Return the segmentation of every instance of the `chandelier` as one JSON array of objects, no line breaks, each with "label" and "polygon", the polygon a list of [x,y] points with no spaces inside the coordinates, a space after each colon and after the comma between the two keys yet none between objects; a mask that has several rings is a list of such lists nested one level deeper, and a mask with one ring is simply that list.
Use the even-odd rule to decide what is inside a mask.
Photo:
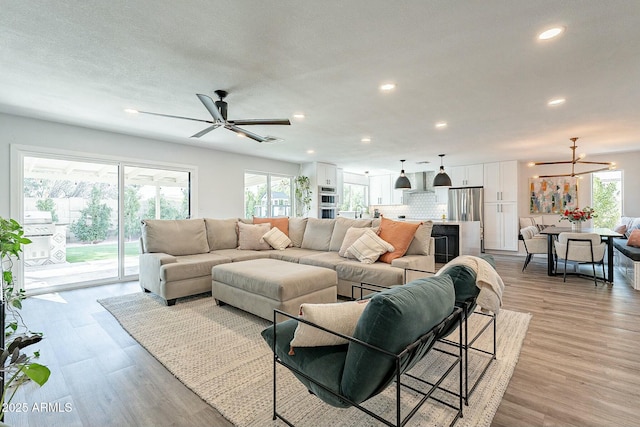
[{"label": "chandelier", "polygon": [[[567,161],[537,162],[531,162],[527,165],[530,167],[544,165],[571,164],[571,173],[562,174],[540,175],[533,178],[567,177],[572,177],[607,170],[612,170],[616,167],[614,162],[595,162],[583,160],[585,156],[584,154],[576,155],[576,142],[578,137],[569,138],[573,143],[573,145],[569,147],[572,151],[572,159]],[[605,166],[596,169],[585,171],[581,171],[577,172],[575,169],[576,164],[600,165]]]}]

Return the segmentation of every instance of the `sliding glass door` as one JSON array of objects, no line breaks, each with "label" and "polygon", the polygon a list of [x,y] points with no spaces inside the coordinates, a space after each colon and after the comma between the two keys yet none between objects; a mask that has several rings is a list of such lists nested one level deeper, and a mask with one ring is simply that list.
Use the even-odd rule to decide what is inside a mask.
[{"label": "sliding glass door", "polygon": [[25,246],[24,259],[24,275],[25,291],[35,293],[71,287],[82,284],[103,283],[135,278],[138,273],[138,256],[140,249],[140,221],[145,218],[162,219],[188,218],[190,209],[190,172],[130,165],[118,161],[84,160],[43,155],[24,155],[23,160],[23,221],[25,233],[33,242]]}]

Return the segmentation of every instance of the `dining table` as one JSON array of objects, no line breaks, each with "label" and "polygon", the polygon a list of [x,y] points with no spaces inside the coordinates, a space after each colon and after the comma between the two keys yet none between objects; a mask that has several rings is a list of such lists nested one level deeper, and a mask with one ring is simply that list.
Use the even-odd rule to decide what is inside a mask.
[{"label": "dining table", "polygon": [[541,230],[540,233],[547,236],[547,272],[549,276],[554,276],[557,274],[554,270],[554,252],[553,248],[554,244],[554,240],[561,232],[598,233],[603,240],[607,242],[607,266],[606,275],[604,279],[607,282],[613,284],[614,270],[613,254],[614,248],[613,244],[614,238],[623,237],[623,235],[607,228],[582,228],[578,231],[574,231],[571,227],[564,227],[550,226]]}]

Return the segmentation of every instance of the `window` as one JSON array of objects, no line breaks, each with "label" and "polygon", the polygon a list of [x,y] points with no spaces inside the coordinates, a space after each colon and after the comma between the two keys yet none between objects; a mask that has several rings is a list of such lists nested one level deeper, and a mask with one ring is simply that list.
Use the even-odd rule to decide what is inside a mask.
[{"label": "window", "polygon": [[612,171],[598,172],[592,174],[592,206],[595,210],[597,216],[594,220],[594,226],[613,229],[620,219],[622,212],[622,172],[616,170]]},{"label": "window", "polygon": [[360,212],[368,212],[369,201],[368,198],[369,195],[368,176],[347,172],[343,172],[343,186],[340,206],[341,215],[349,215],[352,211],[354,215],[359,215]]},{"label": "window", "polygon": [[292,186],[292,177],[259,172],[245,172],[244,187],[245,188],[244,195],[245,218],[260,217],[291,216]]},{"label": "window", "polygon": [[25,290],[31,294],[85,285],[135,279],[138,272],[139,239],[141,234],[140,220],[146,218],[169,219],[188,218],[191,205],[191,171],[143,166],[113,159],[85,158],[56,154],[19,152],[22,162],[22,215],[26,229],[35,243],[25,247],[24,276]]}]

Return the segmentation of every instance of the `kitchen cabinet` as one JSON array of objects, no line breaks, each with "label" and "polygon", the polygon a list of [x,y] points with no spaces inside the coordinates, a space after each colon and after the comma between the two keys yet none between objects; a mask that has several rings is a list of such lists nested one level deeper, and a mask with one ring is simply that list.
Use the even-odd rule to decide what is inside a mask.
[{"label": "kitchen cabinet", "polygon": [[394,188],[395,184],[396,176],[392,175],[380,175],[378,176],[373,176],[369,177],[369,203],[372,205],[399,205],[404,203],[405,197],[403,190]]},{"label": "kitchen cabinet", "polygon": [[452,181],[452,186],[455,187],[478,186],[484,186],[484,164],[478,164],[476,165],[471,165],[450,167],[448,173]]},{"label": "kitchen cabinet", "polygon": [[439,263],[445,263],[460,255],[471,255],[478,256],[481,251],[481,233],[479,221],[465,221],[467,222],[445,223],[434,223],[432,231],[432,236],[435,240],[435,261]]},{"label": "kitchen cabinet", "polygon": [[518,168],[518,161],[506,161],[504,162],[484,163],[484,199],[485,203],[490,202],[517,202]]},{"label": "kitchen cabinet", "polygon": [[490,250],[495,250],[518,251],[518,229],[517,202],[506,202],[504,203],[485,203],[484,216],[484,248]]},{"label": "kitchen cabinet", "polygon": [[311,188],[314,189],[320,186],[326,186],[337,187],[338,183],[337,177],[338,173],[337,166],[332,164],[317,162],[307,163],[301,165],[301,175],[309,176]]}]

